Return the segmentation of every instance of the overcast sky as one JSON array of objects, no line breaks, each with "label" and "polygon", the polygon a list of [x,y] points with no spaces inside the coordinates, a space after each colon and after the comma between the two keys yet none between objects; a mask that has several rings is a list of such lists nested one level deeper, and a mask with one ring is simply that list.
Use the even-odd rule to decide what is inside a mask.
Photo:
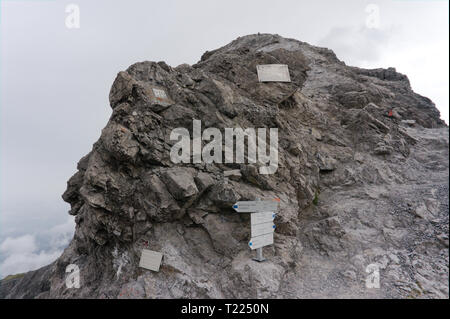
[{"label": "overcast sky", "polygon": [[[349,65],[371,68],[394,66],[400,72],[407,74],[415,91],[432,99],[440,110],[443,118],[448,122],[448,90],[449,30],[448,1],[387,0],[383,1],[298,1],[235,0],[219,1],[182,0],[178,1],[126,0],[65,1],[61,0],[23,1],[1,0],[0,33],[0,276],[37,268],[54,260],[70,239],[75,224],[67,213],[69,206],[62,201],[61,196],[66,187],[66,182],[75,171],[78,160],[90,151],[93,143],[97,140],[111,113],[108,101],[109,89],[117,73],[133,63],[144,60],[165,61],[174,67],[182,63],[193,64],[199,60],[203,52],[217,48],[240,36],[255,33],[274,33],[330,48]],[[71,3],[78,5],[80,12],[80,28],[67,29],[65,8]]]}]

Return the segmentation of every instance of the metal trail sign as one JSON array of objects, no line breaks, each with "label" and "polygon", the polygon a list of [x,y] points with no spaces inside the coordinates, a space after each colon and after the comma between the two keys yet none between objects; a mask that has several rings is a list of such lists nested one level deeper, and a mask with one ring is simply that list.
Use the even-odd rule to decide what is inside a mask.
[{"label": "metal trail sign", "polygon": [[288,66],[283,64],[269,64],[265,65],[257,65],[257,70],[258,78],[259,82],[291,82]]},{"label": "metal trail sign", "polygon": [[253,201],[243,201],[235,203],[233,207],[238,213],[251,212],[251,238],[248,244],[252,250],[257,250],[257,257],[253,259],[259,262],[261,262],[265,260],[262,253],[262,247],[273,244],[273,234],[275,227],[273,221],[275,217],[275,212],[278,208],[279,198],[271,201],[263,201],[259,200]]},{"label": "metal trail sign", "polygon": [[274,212],[264,212],[260,213],[255,213],[251,214],[251,226],[256,225],[271,222],[273,221],[276,215]]},{"label": "metal trail sign", "polygon": [[267,246],[273,244],[273,231],[272,233],[266,234],[261,236],[255,237],[250,240],[249,245],[252,250],[257,249],[261,249],[261,255],[257,250],[257,258],[254,260],[261,261],[265,260],[262,256],[262,247]]},{"label": "metal trail sign", "polygon": [[265,223],[253,225],[251,225],[251,236],[252,238],[260,236],[267,234],[273,233],[275,228],[275,226],[273,222],[268,222],[270,223]]},{"label": "metal trail sign", "polygon": [[279,200],[274,200],[270,201],[241,201],[234,204],[233,207],[238,213],[250,213],[248,212],[255,213],[263,212],[276,211],[277,209]]},{"label": "metal trail sign", "polygon": [[162,258],[163,255],[159,252],[153,251],[147,249],[143,249],[142,252],[139,267],[145,268],[150,270],[158,272],[159,270]]}]

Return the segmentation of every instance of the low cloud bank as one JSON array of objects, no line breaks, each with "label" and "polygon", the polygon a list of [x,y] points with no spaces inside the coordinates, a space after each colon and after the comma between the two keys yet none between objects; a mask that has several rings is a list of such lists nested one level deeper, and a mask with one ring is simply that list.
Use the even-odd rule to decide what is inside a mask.
[{"label": "low cloud bank", "polygon": [[64,249],[70,242],[73,236],[75,225],[73,218],[71,217],[64,223],[53,227],[44,233],[34,234],[27,234],[16,237],[7,237],[4,241],[0,243],[0,279],[9,275],[26,272],[37,269],[41,267],[49,264],[58,258]]}]

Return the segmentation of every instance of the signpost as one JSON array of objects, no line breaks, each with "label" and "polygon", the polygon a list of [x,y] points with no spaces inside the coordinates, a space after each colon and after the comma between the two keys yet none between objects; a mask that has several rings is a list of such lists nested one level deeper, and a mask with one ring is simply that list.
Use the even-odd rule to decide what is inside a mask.
[{"label": "signpost", "polygon": [[273,234],[275,227],[273,221],[276,215],[275,212],[278,208],[279,199],[271,201],[263,201],[259,200],[253,201],[243,201],[235,203],[232,207],[239,213],[251,213],[251,238],[249,242],[249,246],[252,250],[256,250],[257,256],[253,259],[260,262],[265,260],[262,253],[262,247],[273,244]]},{"label": "signpost", "polygon": [[262,247],[267,246],[273,244],[273,232],[271,233],[260,236],[252,238],[251,239],[249,243],[249,245],[252,250],[257,249],[261,249],[261,253],[262,251]]},{"label": "signpost", "polygon": [[233,207],[238,213],[246,213],[250,212],[255,213],[267,212],[272,211],[276,211],[278,206],[278,201],[274,200],[270,201],[241,201],[234,204]]},{"label": "signpost", "polygon": [[253,225],[251,225],[251,238],[261,236],[267,234],[273,233],[275,226],[272,221],[268,223],[265,223]]},{"label": "signpost", "polygon": [[251,214],[251,225],[263,224],[264,223],[271,222],[273,221],[275,217],[275,213],[273,212],[263,212],[261,213],[257,213]]},{"label": "signpost", "polygon": [[268,64],[266,65],[257,65],[258,78],[260,82],[291,82],[288,66],[283,64]]}]

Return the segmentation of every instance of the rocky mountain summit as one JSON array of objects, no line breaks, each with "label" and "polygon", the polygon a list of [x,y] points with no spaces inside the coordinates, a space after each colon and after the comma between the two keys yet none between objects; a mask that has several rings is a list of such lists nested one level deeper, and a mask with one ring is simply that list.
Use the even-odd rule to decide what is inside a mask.
[{"label": "rocky mountain summit", "polygon": [[[63,199],[71,205],[70,214],[75,216],[76,232],[70,245],[54,263],[20,277],[1,281],[0,298],[449,298],[449,226],[448,188],[449,168],[449,131],[431,100],[413,92],[407,77],[393,69],[363,69],[347,66],[332,51],[276,35],[260,34],[241,37],[221,48],[204,54],[197,64],[172,67],[163,62],[139,62],[117,75],[110,92],[111,117],[91,152],[79,161],[77,173],[69,180]],[[192,133],[193,119],[202,120],[202,128],[278,128],[278,170],[272,175],[261,175],[256,164],[183,163],[175,164],[170,160],[170,151],[175,142],[169,138],[173,128],[185,128]],[[273,245],[264,248],[265,262],[252,261],[254,252],[249,249],[250,226],[248,214],[238,214],[231,207],[236,201],[280,198]],[[292,82],[282,83],[260,83],[255,68],[262,64],[287,64]],[[140,268],[139,261],[143,247],[160,252],[164,255],[159,273]],[[80,270],[80,288],[66,288],[66,266],[76,264]],[[380,288],[366,288],[366,280],[370,274],[369,265],[379,268]],[[153,88],[166,91],[167,98],[156,97]]]}]

